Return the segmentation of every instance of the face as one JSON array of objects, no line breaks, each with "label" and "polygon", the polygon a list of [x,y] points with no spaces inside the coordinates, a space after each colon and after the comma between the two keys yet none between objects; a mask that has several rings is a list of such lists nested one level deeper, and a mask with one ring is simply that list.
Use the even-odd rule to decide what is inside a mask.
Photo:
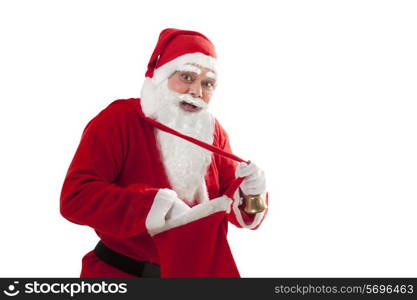
[{"label": "face", "polygon": [[[192,64],[186,64],[182,69],[173,73],[168,79],[168,85],[169,89],[177,93],[184,94],[188,94],[194,98],[202,99],[207,105],[210,101],[216,86],[216,78],[215,74],[212,70]],[[180,107],[184,110],[190,112],[195,112],[202,109],[184,101],[180,103]]]}]

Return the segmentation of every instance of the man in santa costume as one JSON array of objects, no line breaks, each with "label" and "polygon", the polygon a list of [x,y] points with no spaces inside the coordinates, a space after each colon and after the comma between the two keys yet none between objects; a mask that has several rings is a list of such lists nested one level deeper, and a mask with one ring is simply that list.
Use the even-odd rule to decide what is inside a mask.
[{"label": "man in santa costume", "polygon": [[81,277],[240,277],[227,242],[227,222],[242,228],[257,229],[265,217],[267,210],[256,213],[245,213],[246,200],[252,194],[267,200],[264,172],[253,163],[244,162],[232,154],[227,134],[216,119],[209,113],[208,106],[216,86],[217,72],[216,53],[213,45],[207,37],[197,32],[169,28],[162,31],[149,63],[140,99],[134,98],[114,101],[87,124],[77,150],[68,170],[62,189],[60,203],[61,214],[71,222],[92,227],[101,239],[95,249],[86,254],[82,260]]}]

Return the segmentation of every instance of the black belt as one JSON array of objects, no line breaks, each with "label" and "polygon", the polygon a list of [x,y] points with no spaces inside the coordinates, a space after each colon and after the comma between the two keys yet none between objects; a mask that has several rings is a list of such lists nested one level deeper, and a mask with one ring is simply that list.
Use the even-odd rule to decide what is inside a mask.
[{"label": "black belt", "polygon": [[138,261],[122,254],[116,252],[107,247],[100,239],[94,250],[95,255],[103,261],[108,264],[120,270],[130,274],[135,275],[139,277],[145,277],[160,278],[160,266],[148,262],[142,261]]}]

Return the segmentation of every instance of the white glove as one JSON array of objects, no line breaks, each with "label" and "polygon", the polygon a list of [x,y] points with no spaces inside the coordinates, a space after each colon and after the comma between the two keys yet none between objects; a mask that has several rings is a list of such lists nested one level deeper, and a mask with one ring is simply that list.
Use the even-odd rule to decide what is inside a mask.
[{"label": "white glove", "polygon": [[177,197],[174,202],[170,209],[166,215],[166,219],[168,220],[169,219],[175,218],[181,215],[190,209],[191,209],[185,202]]},{"label": "white glove", "polygon": [[148,230],[151,230],[157,228],[163,227],[168,213],[175,204],[175,210],[172,210],[171,215],[180,211],[182,212],[185,208],[178,203],[181,201],[178,197],[175,191],[165,188],[159,190],[155,196],[154,200],[145,222],[145,225]]},{"label": "white glove", "polygon": [[239,164],[236,170],[236,177],[246,177],[242,183],[241,183],[240,187],[243,193],[247,195],[255,195],[262,194],[266,192],[266,184],[264,171],[261,170],[258,166],[253,163],[248,164],[244,163],[239,163]]}]

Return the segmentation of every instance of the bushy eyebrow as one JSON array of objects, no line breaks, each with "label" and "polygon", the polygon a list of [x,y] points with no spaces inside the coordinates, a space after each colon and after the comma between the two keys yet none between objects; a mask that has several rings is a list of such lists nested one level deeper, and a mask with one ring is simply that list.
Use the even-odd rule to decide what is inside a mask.
[{"label": "bushy eyebrow", "polygon": [[206,76],[210,78],[215,80],[216,78],[216,74],[214,72],[210,71],[206,73]]},{"label": "bushy eyebrow", "polygon": [[198,68],[192,65],[186,64],[181,66],[178,69],[178,71],[188,72],[192,72],[197,74],[198,76],[201,72],[202,71]]}]

